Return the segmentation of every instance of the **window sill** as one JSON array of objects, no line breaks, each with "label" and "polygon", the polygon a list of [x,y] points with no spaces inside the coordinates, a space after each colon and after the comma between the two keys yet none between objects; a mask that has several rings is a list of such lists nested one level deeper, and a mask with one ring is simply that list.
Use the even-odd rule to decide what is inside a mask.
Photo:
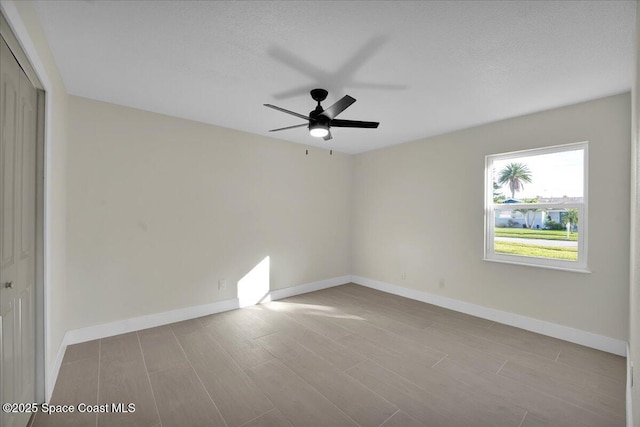
[{"label": "window sill", "polygon": [[593,273],[587,268],[577,267],[573,268],[569,267],[548,265],[540,264],[529,263],[521,261],[498,259],[488,258],[486,257],[482,259],[485,261],[508,264],[524,266],[529,267],[549,269],[556,270],[572,272],[576,273],[589,274]]}]

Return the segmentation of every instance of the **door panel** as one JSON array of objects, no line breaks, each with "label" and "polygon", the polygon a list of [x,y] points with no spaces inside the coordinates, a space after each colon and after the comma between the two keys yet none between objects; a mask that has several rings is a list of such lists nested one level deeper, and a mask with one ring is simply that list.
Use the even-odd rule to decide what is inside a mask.
[{"label": "door panel", "polygon": [[36,182],[36,160],[37,94],[25,74],[21,71],[20,76],[19,106],[20,110],[19,155],[20,175],[17,183],[19,190],[18,194],[19,222],[17,244],[17,300],[18,328],[17,344],[20,360],[16,393],[19,402],[33,402],[35,398],[35,320],[34,316],[35,270]]},{"label": "door panel", "polygon": [[35,163],[36,155],[36,123],[37,94],[23,73],[20,80],[21,133],[22,138],[21,161],[21,190],[20,194],[21,206],[20,255],[21,259],[31,258],[34,254],[35,240],[35,220],[36,214],[35,197],[36,167]]},{"label": "door panel", "polygon": [[[19,78],[20,69],[3,41],[2,40],[0,55],[0,164],[0,190],[2,194],[0,198],[2,221],[0,253],[0,315],[2,319],[2,353],[0,357],[0,369],[2,373],[2,402],[14,402],[16,398],[17,365],[16,336],[19,332],[17,328],[17,319],[15,307],[15,290],[4,286],[16,283],[15,243],[16,215],[15,192],[16,188],[16,159],[15,155],[19,128],[18,120]],[[0,416],[0,425],[7,426],[14,424],[16,418],[3,412]]]},{"label": "door panel", "polygon": [[[2,403],[8,402],[12,402],[13,391],[15,388],[15,382],[16,378],[15,371],[15,363],[14,356],[16,352],[14,347],[15,329],[15,319],[12,301],[7,304],[7,309],[3,310],[2,317],[2,398]],[[11,425],[11,419],[10,414],[6,414],[2,411],[2,425],[7,426]]]},{"label": "door panel", "polygon": [[[36,165],[37,93],[4,42],[0,37],[0,168],[0,232],[0,379],[2,384],[0,388],[0,400],[4,403],[29,403],[35,400],[35,335],[34,306],[35,270]],[[25,427],[30,414],[7,414],[3,412],[0,416],[0,427]]]},{"label": "door panel", "polygon": [[18,122],[18,115],[19,68],[3,40],[2,45],[2,57],[0,63],[2,67],[0,79],[2,88],[0,92],[2,107],[2,145],[0,149],[2,171],[1,175],[2,183],[1,187],[2,195],[1,199],[2,203],[2,224],[1,267],[5,275],[4,270],[14,266],[15,216],[14,208],[15,192],[15,148],[17,142]]}]

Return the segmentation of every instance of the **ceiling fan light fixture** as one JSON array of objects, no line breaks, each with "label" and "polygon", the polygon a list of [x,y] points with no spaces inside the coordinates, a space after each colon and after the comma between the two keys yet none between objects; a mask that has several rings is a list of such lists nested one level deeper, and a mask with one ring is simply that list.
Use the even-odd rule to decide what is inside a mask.
[{"label": "ceiling fan light fixture", "polygon": [[310,112],[308,116],[270,104],[262,104],[265,106],[297,117],[306,120],[306,123],[274,129],[268,131],[273,132],[303,127],[308,127],[311,136],[317,138],[322,138],[326,141],[332,140],[332,136],[330,130],[331,127],[354,128],[377,128],[380,122],[373,122],[335,119],[337,116],[356,101],[353,97],[346,95],[325,110],[320,104],[326,97],[328,92],[323,89],[314,89],[310,92],[312,97],[318,104],[314,110]]},{"label": "ceiling fan light fixture", "polygon": [[314,137],[321,138],[326,137],[329,133],[328,124],[320,123],[309,124],[309,129],[310,135]]}]

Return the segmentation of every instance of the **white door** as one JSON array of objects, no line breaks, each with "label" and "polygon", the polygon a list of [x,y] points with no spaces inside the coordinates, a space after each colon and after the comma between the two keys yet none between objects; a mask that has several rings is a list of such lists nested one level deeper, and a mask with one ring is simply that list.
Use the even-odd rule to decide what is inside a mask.
[{"label": "white door", "polygon": [[[35,330],[34,307],[35,277],[36,165],[37,93],[11,53],[5,42],[0,37],[0,264],[0,399],[2,403],[22,403],[35,402]],[[2,411],[0,418],[0,425],[4,427],[24,427],[30,418],[28,413],[6,413]]]}]

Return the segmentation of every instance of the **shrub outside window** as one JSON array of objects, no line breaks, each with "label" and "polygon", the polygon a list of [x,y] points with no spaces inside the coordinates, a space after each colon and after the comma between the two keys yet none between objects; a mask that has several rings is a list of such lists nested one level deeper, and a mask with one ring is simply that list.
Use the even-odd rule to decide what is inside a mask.
[{"label": "shrub outside window", "polygon": [[587,272],[587,183],[588,143],[583,142],[571,144],[486,156],[485,185],[485,260],[577,271]]}]

